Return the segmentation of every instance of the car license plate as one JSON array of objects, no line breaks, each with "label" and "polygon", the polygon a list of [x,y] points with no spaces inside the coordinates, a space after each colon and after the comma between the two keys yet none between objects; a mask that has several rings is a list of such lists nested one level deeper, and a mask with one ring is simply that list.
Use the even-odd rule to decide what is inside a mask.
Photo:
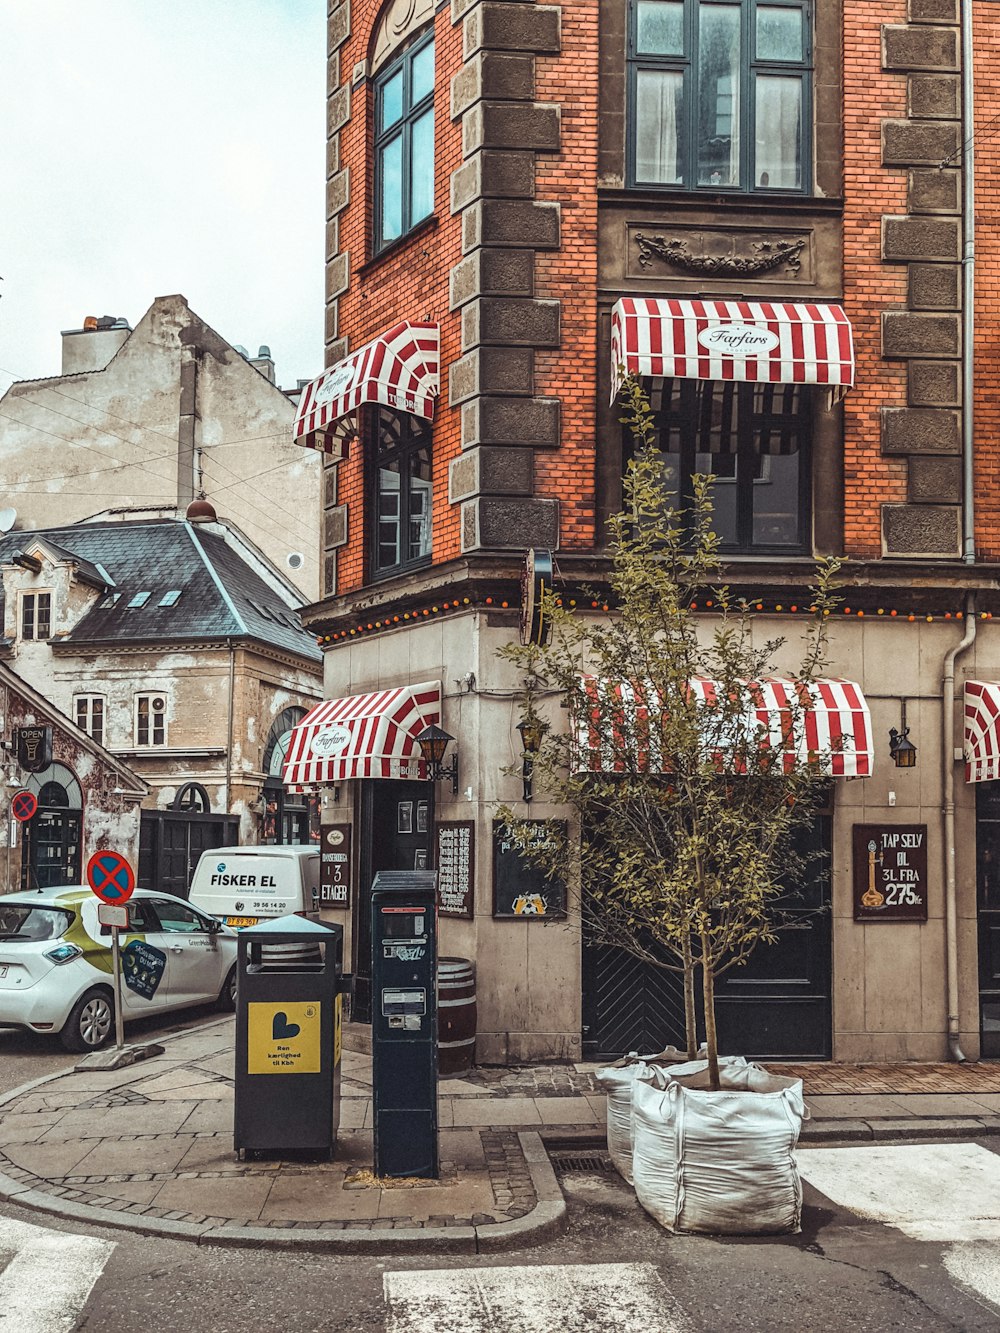
[{"label": "car license plate", "polygon": [[258,923],[259,918],[246,916],[227,916],[225,919],[225,924],[230,927],[238,929],[253,926]]}]

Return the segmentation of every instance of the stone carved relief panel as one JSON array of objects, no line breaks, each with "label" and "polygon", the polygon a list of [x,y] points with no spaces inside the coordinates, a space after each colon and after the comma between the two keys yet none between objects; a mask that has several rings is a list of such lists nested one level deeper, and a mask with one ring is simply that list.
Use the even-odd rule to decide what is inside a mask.
[{"label": "stone carved relief panel", "polygon": [[379,24],[371,54],[370,71],[374,73],[385,64],[410,35],[433,20],[435,9],[434,0],[391,0]]},{"label": "stone carved relief panel", "polygon": [[810,284],[815,280],[810,230],[774,230],[694,227],[673,225],[669,227],[630,222],[627,226],[627,276],[635,277],[661,276],[679,278],[691,277],[727,281],[735,279],[767,279],[796,284]]}]

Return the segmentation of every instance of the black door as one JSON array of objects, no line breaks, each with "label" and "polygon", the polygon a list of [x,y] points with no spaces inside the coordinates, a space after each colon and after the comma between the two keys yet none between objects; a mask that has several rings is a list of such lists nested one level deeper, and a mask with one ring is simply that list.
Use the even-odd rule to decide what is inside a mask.
[{"label": "black door", "polygon": [[379,870],[425,869],[430,867],[430,832],[433,821],[433,783],[392,780],[373,780],[363,782],[361,813],[362,843],[359,890],[354,896],[353,923],[354,959],[353,1022],[371,1022],[371,967],[370,898],[372,882]]},{"label": "black door", "polygon": [[977,807],[977,884],[981,1051],[983,1058],[1000,1058],[1000,782],[977,783],[976,795]]},{"label": "black door", "polygon": [[63,809],[39,808],[35,815],[24,827],[24,842],[22,854],[22,887],[33,889],[81,883],[81,812]]},{"label": "black door", "polygon": [[195,867],[203,851],[221,846],[233,846],[238,843],[239,821],[237,816],[192,813],[180,811],[157,811],[141,810],[138,882],[142,887],[187,898]]},{"label": "black door", "polygon": [[[802,852],[809,857],[804,887],[790,896],[786,908],[792,927],[779,933],[778,943],[758,947],[746,965],[723,975],[716,983],[716,1012],[720,1052],[767,1058],[829,1058],[832,1047],[830,873],[831,816],[823,812],[802,835]],[[583,963],[583,1051],[586,1059],[611,1058],[634,1050],[649,1054],[669,1044],[685,1047],[683,996],[680,977],[612,948],[588,946],[585,937]]]}]

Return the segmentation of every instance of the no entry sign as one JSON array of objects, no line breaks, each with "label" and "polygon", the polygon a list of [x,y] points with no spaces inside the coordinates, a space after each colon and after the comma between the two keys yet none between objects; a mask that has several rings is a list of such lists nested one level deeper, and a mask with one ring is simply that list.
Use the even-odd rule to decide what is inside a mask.
[{"label": "no entry sign", "polygon": [[87,865],[87,882],[96,896],[106,903],[119,904],[126,902],[131,896],[135,887],[135,875],[128,861],[119,853],[112,851],[98,851],[91,856]]},{"label": "no entry sign", "polygon": [[22,823],[31,819],[37,811],[38,805],[36,796],[31,792],[25,789],[21,789],[14,793],[11,802],[11,813],[14,819]]}]

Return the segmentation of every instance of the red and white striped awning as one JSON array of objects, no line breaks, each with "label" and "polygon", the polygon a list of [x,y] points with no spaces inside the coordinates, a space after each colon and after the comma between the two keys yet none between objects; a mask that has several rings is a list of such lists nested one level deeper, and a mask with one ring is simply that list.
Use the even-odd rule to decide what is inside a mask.
[{"label": "red and white striped awning", "polygon": [[966,681],[964,689],[964,734],[963,749],[966,766],[966,782],[971,783],[1000,779],[1000,682]]},{"label": "red and white striped awning", "polygon": [[429,419],[433,418],[435,402],[440,390],[440,332],[438,323],[403,321],[332,367],[302,389],[293,434],[296,443],[339,456],[346,432],[345,422],[362,404],[374,402]]},{"label": "red and white striped awning", "polygon": [[612,310],[612,402],[620,389],[622,370],[635,376],[823,385],[840,397],[854,382],[854,357],[851,325],[842,307],[831,304],[697,300],[665,298],[621,298]]},{"label": "red and white striped awning", "polygon": [[[727,749],[736,752],[749,741],[782,754],[785,772],[808,762],[832,777],[866,777],[872,774],[874,751],[870,713],[860,686],[843,679],[823,679],[807,683],[779,677],[743,682],[735,718],[731,712],[726,725],[731,735],[728,740],[712,722],[712,711],[717,705],[723,688],[718,682],[698,677],[688,681],[691,696],[703,721],[709,749],[720,771],[740,771],[726,756]],[[669,772],[669,760],[659,749],[655,721],[659,705],[653,684],[601,681],[589,675],[582,680],[583,691],[591,706],[578,720],[576,771],[599,772],[632,771],[656,773]]]},{"label": "red and white striped awning", "polygon": [[441,722],[441,691],[439,682],[433,681],[383,691],[328,700],[316,706],[293,728],[282,771],[283,783],[292,787],[337,783],[354,778],[425,779],[425,763],[420,759],[416,738],[426,726]]}]

